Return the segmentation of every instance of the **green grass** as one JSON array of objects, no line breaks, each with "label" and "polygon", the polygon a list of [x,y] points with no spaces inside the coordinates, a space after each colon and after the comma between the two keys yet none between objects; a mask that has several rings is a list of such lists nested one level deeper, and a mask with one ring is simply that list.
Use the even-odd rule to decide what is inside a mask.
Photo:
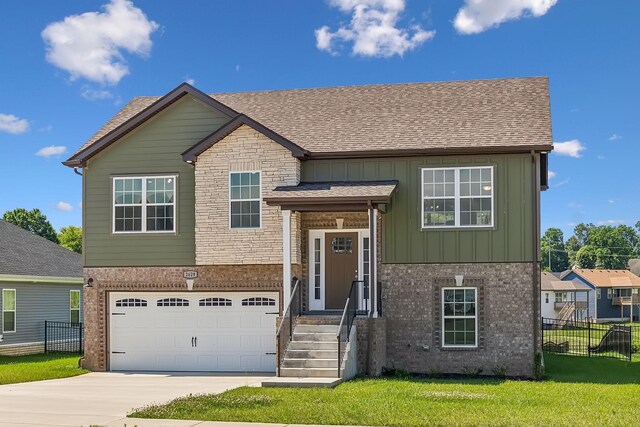
[{"label": "green grass", "polygon": [[36,355],[20,356],[0,356],[0,385],[60,378],[70,377],[82,374],[89,371],[78,368],[79,355],[41,354]]},{"label": "green grass", "polygon": [[146,407],[129,415],[133,417],[286,423],[368,425],[375,426],[418,426],[431,425],[464,426],[505,426],[509,425],[554,426],[577,425],[584,426],[637,425],[640,413],[637,397],[640,393],[640,364],[604,359],[592,359],[570,356],[546,355],[548,381],[539,382],[487,379],[448,380],[400,378],[358,379],[344,383],[333,389],[289,389],[244,387],[217,395],[194,396],[178,399],[165,405]]}]

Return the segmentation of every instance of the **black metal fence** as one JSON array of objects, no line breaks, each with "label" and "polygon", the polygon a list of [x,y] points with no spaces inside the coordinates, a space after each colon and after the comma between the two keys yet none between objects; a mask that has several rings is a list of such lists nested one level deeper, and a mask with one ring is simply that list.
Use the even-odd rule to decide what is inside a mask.
[{"label": "black metal fence", "polygon": [[634,354],[640,355],[640,326],[628,324],[608,323],[594,323],[585,321],[565,320],[542,318],[542,340],[543,350],[548,352],[593,357],[606,357],[620,359],[632,360]]},{"label": "black metal fence", "polygon": [[45,353],[74,353],[83,354],[84,350],[84,342],[83,323],[77,323],[53,321],[45,321],[45,336],[44,341],[45,349]]}]

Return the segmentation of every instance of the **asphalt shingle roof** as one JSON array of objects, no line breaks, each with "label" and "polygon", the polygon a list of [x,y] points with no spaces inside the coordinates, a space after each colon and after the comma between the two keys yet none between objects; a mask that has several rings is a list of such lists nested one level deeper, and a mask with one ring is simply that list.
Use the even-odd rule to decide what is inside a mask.
[{"label": "asphalt shingle roof", "polygon": [[0,274],[60,277],[82,277],[82,256],[63,247],[3,220],[0,220]]},{"label": "asphalt shingle roof", "polygon": [[[552,146],[548,83],[547,77],[423,83],[391,84],[215,94],[209,96],[229,107],[252,118],[311,153],[337,153],[379,150],[393,150],[466,149],[476,147],[500,148],[505,147]],[[161,97],[137,97],[132,100],[77,151],[86,148],[149,106]]]},{"label": "asphalt shingle roof", "polygon": [[389,199],[397,186],[397,181],[366,181],[364,182],[337,182],[301,183],[295,186],[280,186],[266,193],[264,199],[268,201],[273,199],[278,200],[315,199],[320,201],[324,199],[333,199],[337,198],[344,199],[354,198],[365,199]]}]

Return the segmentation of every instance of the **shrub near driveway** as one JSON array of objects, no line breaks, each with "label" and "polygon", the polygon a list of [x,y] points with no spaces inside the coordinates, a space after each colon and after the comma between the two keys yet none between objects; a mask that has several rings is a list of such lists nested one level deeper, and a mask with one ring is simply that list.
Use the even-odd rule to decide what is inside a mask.
[{"label": "shrub near driveway", "polygon": [[219,395],[193,396],[176,400],[166,405],[145,408],[129,415],[135,417],[284,423],[392,426],[422,426],[426,425],[473,426],[531,425],[536,426],[582,426],[637,425],[640,418],[640,408],[635,397],[640,395],[640,364],[609,360],[547,355],[546,360],[550,380],[543,382],[480,379],[458,380],[425,380],[406,378],[360,379],[347,382],[333,389],[238,388]]},{"label": "shrub near driveway", "polygon": [[75,355],[71,356],[67,354],[62,355],[58,354],[37,354],[39,355],[17,356],[0,356],[0,385],[70,377],[82,374],[89,371],[78,368],[79,355]]}]

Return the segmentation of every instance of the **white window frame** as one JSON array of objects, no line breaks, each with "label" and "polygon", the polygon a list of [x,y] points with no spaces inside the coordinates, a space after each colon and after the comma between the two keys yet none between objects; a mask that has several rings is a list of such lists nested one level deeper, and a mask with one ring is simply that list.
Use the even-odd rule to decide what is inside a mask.
[{"label": "white window frame", "polygon": [[[421,192],[421,225],[422,229],[444,229],[461,228],[466,229],[483,228],[483,229],[495,227],[495,172],[494,174],[495,166],[491,165],[483,166],[469,166],[447,167],[425,167],[421,169],[421,178],[420,182]],[[440,171],[454,170],[454,174],[454,225],[425,225],[425,200],[430,199],[451,198],[451,196],[445,197],[426,197],[424,189],[425,185],[425,175],[426,171]],[[460,171],[463,170],[484,169],[489,169],[491,174],[491,196],[460,196]],[[486,225],[473,224],[467,225],[460,225],[460,218],[461,214],[460,207],[460,201],[467,198],[490,198],[491,202],[491,223]]]},{"label": "white window frame", "polygon": [[596,297],[599,301],[601,298],[601,288],[596,288]]},{"label": "white window frame", "polygon": [[[262,170],[243,170],[241,171],[229,171],[228,178],[228,222],[229,230],[257,230],[262,229],[263,221],[262,222],[263,214],[262,201],[263,193],[263,187]],[[232,202],[241,202],[244,201],[259,201],[259,227],[232,227],[231,216],[231,206]],[[244,199],[231,199],[231,178],[232,174],[244,174],[246,173],[251,174],[255,173],[259,173],[259,179],[260,195],[258,199],[254,198]]]},{"label": "white window frame", "polygon": [[[120,176],[112,176],[112,184],[111,188],[112,200],[112,234],[175,234],[177,229],[177,221],[178,215],[177,208],[178,186],[177,182],[178,180],[178,175],[124,175]],[[142,204],[122,204],[116,205],[115,200],[115,181],[119,179],[142,179]],[[173,203],[147,203],[146,199],[147,189],[147,179],[158,179],[161,178],[172,178],[174,186],[173,195]],[[173,230],[153,230],[147,231],[147,206],[160,206],[173,205]],[[116,207],[136,206],[140,206],[142,210],[141,221],[141,231],[116,231]]]},{"label": "white window frame", "polygon": [[[73,311],[77,311],[78,313],[78,323],[82,322],[81,321],[81,310],[82,304],[81,297],[82,299],[81,291],[72,289],[69,292],[69,318],[70,322],[73,322],[73,314],[72,316]],[[79,294],[78,295],[78,308],[73,308],[72,305],[72,300],[71,296],[75,293]]]},{"label": "white window frame", "polygon": [[[442,348],[478,348],[478,338],[479,333],[478,326],[479,306],[478,295],[478,287],[443,287],[441,290],[441,308],[442,312],[441,319],[441,342]],[[444,296],[446,290],[473,290],[475,294],[474,300],[475,302],[475,316],[445,316],[444,312],[445,310],[445,301]],[[475,342],[473,345],[445,344],[445,319],[469,319],[474,318],[475,336]]]},{"label": "white window frame", "polygon": [[[2,289],[2,305],[1,309],[2,315],[2,329],[3,333],[15,333],[17,330],[17,294],[16,289]],[[5,310],[4,305],[5,299],[4,292],[13,292],[14,298],[14,310]],[[12,312],[14,317],[14,330],[5,330],[4,315],[5,312]]]}]

